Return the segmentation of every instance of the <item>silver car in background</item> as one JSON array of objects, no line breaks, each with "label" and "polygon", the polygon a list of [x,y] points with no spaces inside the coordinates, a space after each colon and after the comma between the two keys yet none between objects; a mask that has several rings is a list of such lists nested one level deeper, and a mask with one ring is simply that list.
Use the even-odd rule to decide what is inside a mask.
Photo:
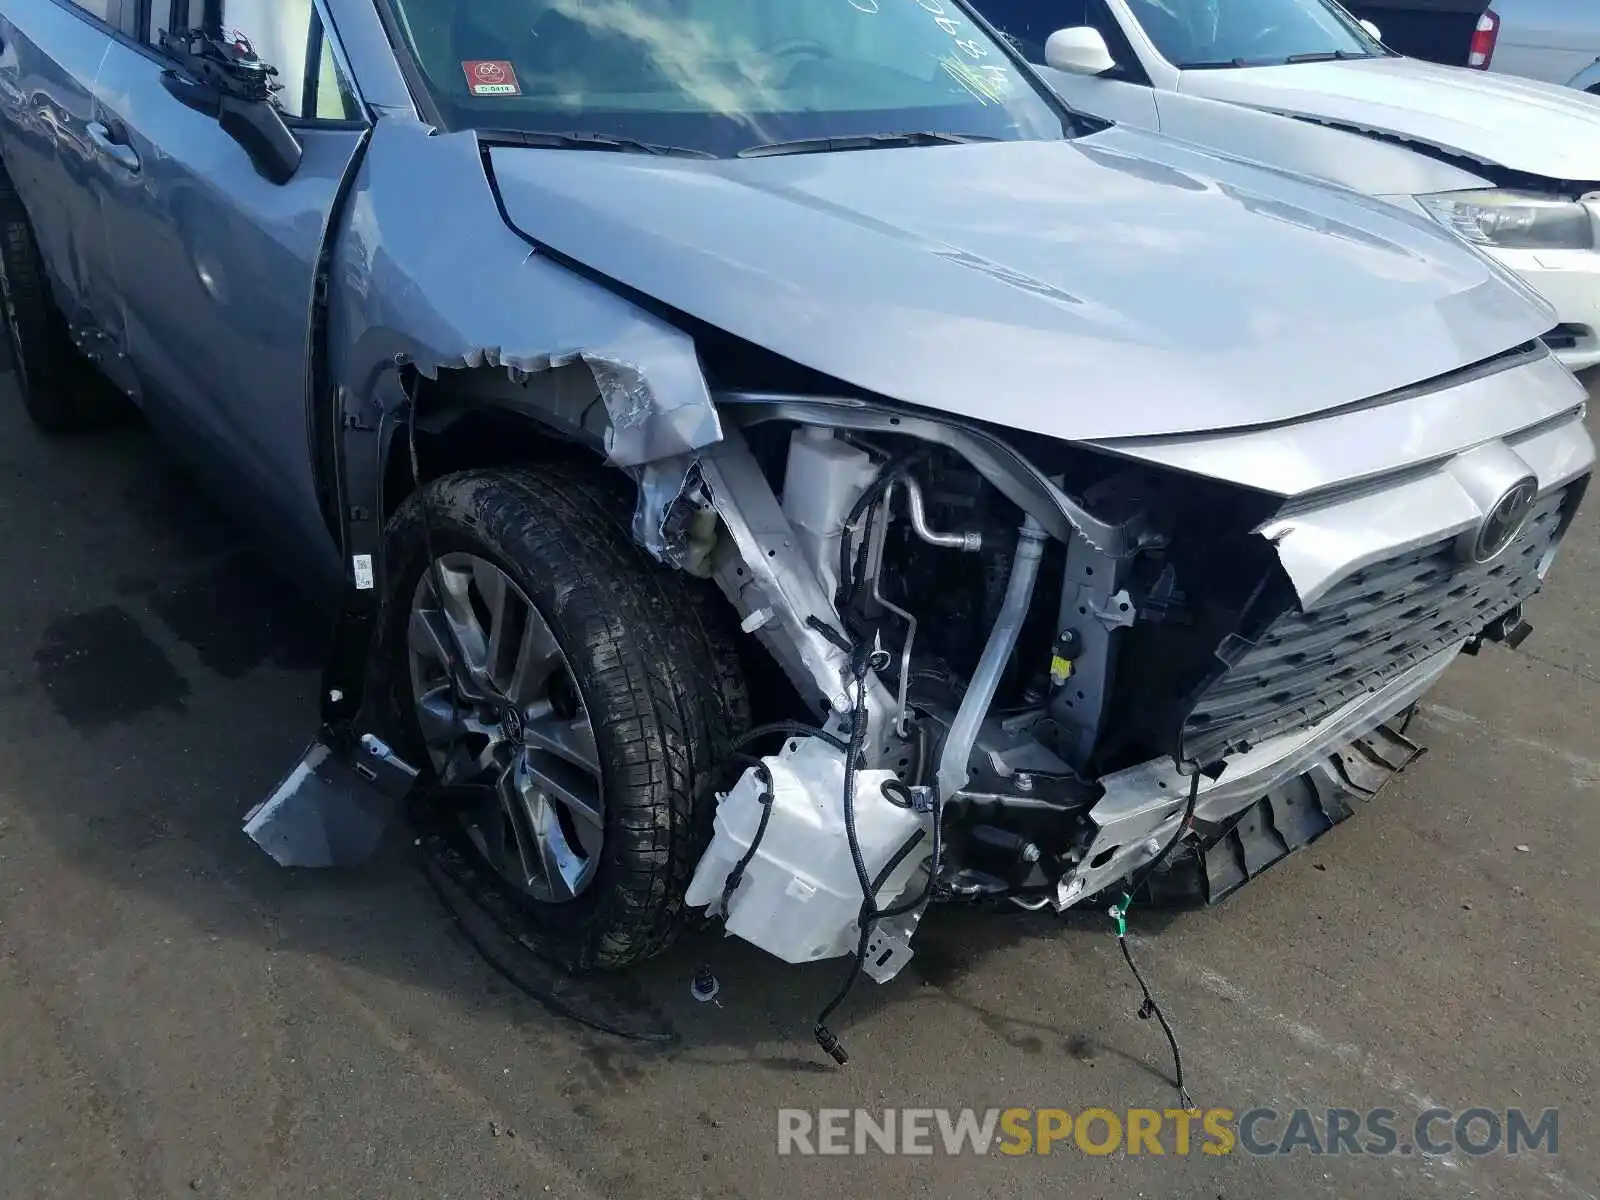
[{"label": "silver car in background", "polygon": [[1489,71],[1560,84],[1600,95],[1600,5],[1590,0],[1495,0],[1479,24],[1483,65]]},{"label": "silver car in background", "polygon": [[[1396,55],[1332,0],[1063,0],[1047,9],[1047,19],[1078,22],[1047,33],[1033,0],[976,0],[976,7],[1001,30],[1016,37],[1059,93],[1081,111],[1191,139],[1221,151],[1312,174],[1425,213],[1514,272],[1553,306],[1547,342],[1575,371],[1600,364],[1600,100],[1558,86],[1474,72]],[[1301,137],[1290,127],[1248,129],[1194,101],[1213,100],[1351,135],[1345,138]],[[1380,142],[1402,154],[1374,154],[1353,144],[1356,139]]]}]

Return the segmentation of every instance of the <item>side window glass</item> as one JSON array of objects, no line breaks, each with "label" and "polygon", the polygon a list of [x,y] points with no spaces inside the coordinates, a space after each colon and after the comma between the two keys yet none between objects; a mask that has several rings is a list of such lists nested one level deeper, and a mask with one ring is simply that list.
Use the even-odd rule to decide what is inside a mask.
[{"label": "side window glass", "polygon": [[331,39],[326,35],[320,14],[313,12],[302,83],[299,115],[308,119],[337,121],[360,119],[361,113],[353,86],[334,53]]},{"label": "side window glass", "polygon": [[159,46],[163,32],[171,28],[201,27],[219,29],[224,40],[248,48],[277,70],[275,101],[288,119],[347,121],[361,117],[353,86],[340,65],[312,0],[169,0],[153,0],[149,42]]}]

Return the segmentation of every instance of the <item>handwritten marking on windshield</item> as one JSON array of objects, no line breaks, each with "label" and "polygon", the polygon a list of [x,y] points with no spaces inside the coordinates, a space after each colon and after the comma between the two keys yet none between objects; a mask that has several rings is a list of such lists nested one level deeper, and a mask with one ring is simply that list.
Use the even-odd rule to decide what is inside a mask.
[{"label": "handwritten marking on windshield", "polygon": [[1003,75],[998,76],[988,73],[995,68],[978,68],[952,55],[940,60],[940,66],[963,88],[983,105],[1003,103],[1009,82]]},{"label": "handwritten marking on windshield", "polygon": [[[939,59],[939,66],[984,105],[1003,103],[1011,88],[1011,79],[1004,65],[990,64],[978,65],[977,60],[989,57],[989,47],[970,35],[973,30],[948,16],[942,0],[914,0],[918,7],[934,17],[935,24],[953,38],[955,46],[968,61],[952,56]],[[845,0],[849,6],[866,15],[879,14],[881,0]]]}]

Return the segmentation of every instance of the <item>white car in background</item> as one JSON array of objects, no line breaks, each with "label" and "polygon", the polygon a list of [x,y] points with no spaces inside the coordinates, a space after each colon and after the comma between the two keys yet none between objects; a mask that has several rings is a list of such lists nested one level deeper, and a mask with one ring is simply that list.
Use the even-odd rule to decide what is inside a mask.
[{"label": "white car in background", "polygon": [[[1506,266],[1547,300],[1554,311],[1547,342],[1574,371],[1600,364],[1600,99],[1548,84],[1438,65],[1395,55],[1382,46],[1377,28],[1357,21],[1331,0],[1053,0],[1044,29],[1036,0],[974,0],[975,7],[1029,58],[1070,105],[1089,114],[1170,134],[1283,168],[1315,175],[1425,213]],[[1231,105],[1295,119],[1231,118],[1217,110]]]},{"label": "white car in background", "polygon": [[1496,0],[1478,23],[1485,70],[1545,81],[1600,95],[1600,4],[1594,0]]}]

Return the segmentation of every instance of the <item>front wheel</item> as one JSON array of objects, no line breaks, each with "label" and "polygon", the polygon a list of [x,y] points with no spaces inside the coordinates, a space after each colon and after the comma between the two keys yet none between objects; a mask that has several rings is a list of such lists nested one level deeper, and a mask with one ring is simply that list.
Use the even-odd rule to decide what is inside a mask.
[{"label": "front wheel", "polygon": [[719,599],[695,581],[651,561],[631,540],[628,497],[599,471],[552,465],[534,470],[476,470],[441,478],[404,503],[388,529],[385,641],[410,748],[442,784],[438,811],[427,813],[449,848],[488,872],[531,945],[567,971],[626,966],[664,950],[684,922],[684,891],[704,844],[707,823],[699,809],[711,773],[749,721],[748,704]]}]

